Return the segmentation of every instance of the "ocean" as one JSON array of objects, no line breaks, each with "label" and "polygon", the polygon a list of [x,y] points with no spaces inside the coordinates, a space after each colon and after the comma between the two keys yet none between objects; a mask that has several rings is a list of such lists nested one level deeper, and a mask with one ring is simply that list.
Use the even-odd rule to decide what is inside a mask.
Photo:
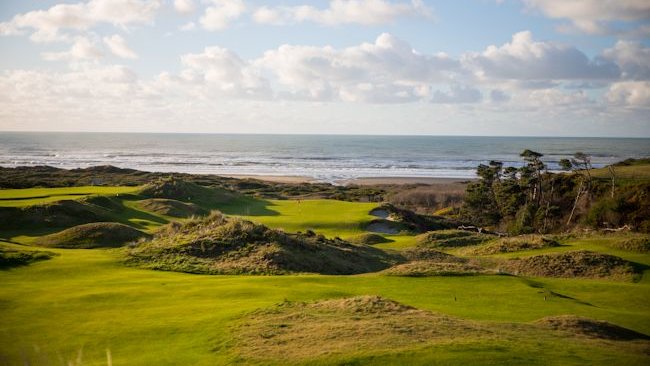
[{"label": "ocean", "polygon": [[523,163],[518,154],[526,148],[544,153],[544,160],[551,170],[558,169],[557,162],[579,151],[590,154],[595,167],[625,159],[650,156],[650,138],[591,138],[412,136],[300,135],[173,134],[134,133],[46,133],[0,132],[0,165],[6,167],[48,165],[63,168],[73,168],[106,165],[150,171],[221,174],[302,176],[311,177],[319,181],[333,182],[362,177],[411,177],[474,178],[476,165],[493,160],[501,160],[508,166],[519,166]]}]

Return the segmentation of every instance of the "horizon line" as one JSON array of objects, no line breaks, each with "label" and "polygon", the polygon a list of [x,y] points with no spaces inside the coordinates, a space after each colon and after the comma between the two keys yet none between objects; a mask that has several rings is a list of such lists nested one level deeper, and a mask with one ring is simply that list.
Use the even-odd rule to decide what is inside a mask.
[{"label": "horizon line", "polygon": [[174,134],[185,135],[228,135],[271,136],[349,136],[372,137],[498,137],[541,138],[576,138],[629,139],[650,139],[650,135],[641,137],[637,136],[582,136],[568,135],[564,136],[550,135],[478,135],[448,134],[434,135],[436,134],[371,134],[349,133],[257,133],[235,132],[186,132],[146,131],[70,131],[52,130],[42,131],[0,130],[0,133],[24,133],[28,134],[33,133],[59,133],[63,134],[67,133],[76,134],[160,134],[172,135]]}]

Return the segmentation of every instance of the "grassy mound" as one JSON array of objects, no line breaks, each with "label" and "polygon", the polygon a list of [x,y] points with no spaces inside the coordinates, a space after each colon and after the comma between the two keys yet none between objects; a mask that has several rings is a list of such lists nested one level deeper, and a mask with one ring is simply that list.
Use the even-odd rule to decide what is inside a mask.
[{"label": "grassy mound", "polygon": [[428,260],[421,260],[401,264],[394,266],[382,272],[387,275],[395,276],[416,277],[439,276],[458,276],[475,275],[486,272],[482,268],[475,264],[468,262],[439,262]]},{"label": "grassy mound", "polygon": [[322,236],[311,233],[305,234],[290,234],[247,221],[232,218],[228,219],[214,211],[210,216],[185,223],[168,226],[150,241],[141,243],[128,252],[127,263],[153,269],[198,273],[217,274],[279,274],[297,272],[303,272],[327,274],[352,274],[379,271],[395,263],[398,259],[376,248],[354,245],[339,239],[330,240]]},{"label": "grassy mound", "polygon": [[208,212],[202,208],[192,203],[187,203],[171,199],[157,198],[143,200],[138,202],[138,205],[145,210],[159,214],[173,217],[182,218],[207,214]]},{"label": "grassy mound", "polygon": [[626,341],[639,339],[646,340],[650,339],[650,336],[625,328],[616,325],[605,321],[601,321],[572,315],[562,315],[543,318],[535,322],[536,324],[556,330],[566,331],[575,334],[581,335],[592,338],[615,340],[622,340]]},{"label": "grassy mound", "polygon": [[420,235],[416,237],[417,242],[419,246],[432,247],[448,248],[470,246],[480,244],[490,240],[494,239],[494,235],[485,234],[474,232],[459,230],[440,230],[436,231],[431,231]]},{"label": "grassy mound", "polygon": [[235,198],[236,194],[221,188],[209,188],[193,183],[173,178],[158,181],[144,186],[139,193],[142,196],[150,198],[160,198],[169,199],[187,202],[195,202],[200,204],[209,206],[217,204],[229,202]]},{"label": "grassy mound", "polygon": [[503,238],[479,247],[473,248],[468,250],[463,254],[476,255],[486,255],[520,251],[556,247],[561,246],[557,241],[538,235],[523,235],[518,237]]},{"label": "grassy mound", "polygon": [[629,251],[641,253],[650,253],[650,236],[645,235],[643,236],[635,237],[614,241],[608,245],[614,248]]},{"label": "grassy mound", "polygon": [[417,247],[402,251],[400,254],[408,260],[409,262],[396,265],[381,272],[387,275],[398,276],[416,277],[435,276],[452,276],[473,275],[486,272],[476,263],[472,262],[465,258],[458,257],[428,248]]},{"label": "grassy mound", "polygon": [[319,358],[338,353],[352,353],[385,350],[388,344],[392,350],[402,349],[412,346],[457,340],[471,334],[477,336],[484,333],[470,322],[416,309],[378,296],[360,296],[350,298],[331,300],[305,304],[301,303],[286,302],[267,309],[257,311],[245,317],[241,325],[233,330],[235,349],[246,359],[262,362],[271,359],[281,359],[293,362],[309,360],[313,362]]},{"label": "grassy mound", "polygon": [[29,206],[23,207],[0,207],[0,229],[5,230],[44,227],[68,227],[91,222],[106,221],[110,218],[110,212],[102,207],[90,205],[86,203],[74,200],[65,200],[42,205]]},{"label": "grassy mound", "polygon": [[422,247],[416,247],[403,250],[400,254],[410,261],[416,261],[427,260],[439,262],[458,262],[467,261],[463,258],[457,257],[456,256],[439,251],[430,248]]},{"label": "grassy mound", "polygon": [[391,240],[386,238],[381,235],[376,234],[372,233],[366,233],[362,234],[351,237],[345,239],[350,242],[355,244],[366,245],[371,245],[384,243],[391,242]]},{"label": "grassy mound", "polygon": [[12,267],[27,265],[37,261],[51,259],[55,254],[51,252],[44,251],[20,250],[8,248],[0,246],[0,269],[4,269]]},{"label": "grassy mound", "polygon": [[635,274],[635,269],[631,263],[625,260],[615,256],[587,251],[576,251],[556,254],[541,255],[519,259],[508,260],[506,264],[507,268],[515,274],[521,274],[530,276],[551,277],[564,277],[569,278],[576,277],[599,278],[607,278],[627,280],[632,279]]},{"label": "grassy mound", "polygon": [[37,245],[50,247],[67,248],[88,248],[111,247],[119,247],[125,244],[147,236],[145,233],[126,225],[112,222],[99,222],[80,225],[49,235],[40,238],[34,243]]}]

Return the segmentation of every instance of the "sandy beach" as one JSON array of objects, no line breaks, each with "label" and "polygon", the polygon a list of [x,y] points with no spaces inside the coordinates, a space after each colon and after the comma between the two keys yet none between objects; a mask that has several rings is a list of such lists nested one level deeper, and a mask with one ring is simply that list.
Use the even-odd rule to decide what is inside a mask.
[{"label": "sandy beach", "polygon": [[290,183],[294,184],[301,183],[313,183],[317,182],[314,178],[303,176],[291,176],[269,175],[221,175],[221,176],[239,179],[253,179],[270,182],[277,183]]},{"label": "sandy beach", "polygon": [[[357,178],[337,181],[336,184],[345,185],[395,185],[418,184],[428,184],[432,185],[442,184],[465,183],[474,179],[458,178],[417,177],[361,177]],[[269,182],[280,183],[318,183],[318,180],[311,177],[303,176],[248,175],[225,175],[223,176],[240,179],[255,179]]]}]

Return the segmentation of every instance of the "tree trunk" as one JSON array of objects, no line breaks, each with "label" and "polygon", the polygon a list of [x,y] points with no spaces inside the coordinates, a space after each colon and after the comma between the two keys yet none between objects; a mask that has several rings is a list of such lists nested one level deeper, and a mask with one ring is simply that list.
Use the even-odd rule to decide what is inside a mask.
[{"label": "tree trunk", "polygon": [[581,195],[582,195],[583,187],[584,180],[581,180],[573,207],[572,208],[571,212],[566,224],[567,226],[569,225],[571,221],[578,203]]}]

